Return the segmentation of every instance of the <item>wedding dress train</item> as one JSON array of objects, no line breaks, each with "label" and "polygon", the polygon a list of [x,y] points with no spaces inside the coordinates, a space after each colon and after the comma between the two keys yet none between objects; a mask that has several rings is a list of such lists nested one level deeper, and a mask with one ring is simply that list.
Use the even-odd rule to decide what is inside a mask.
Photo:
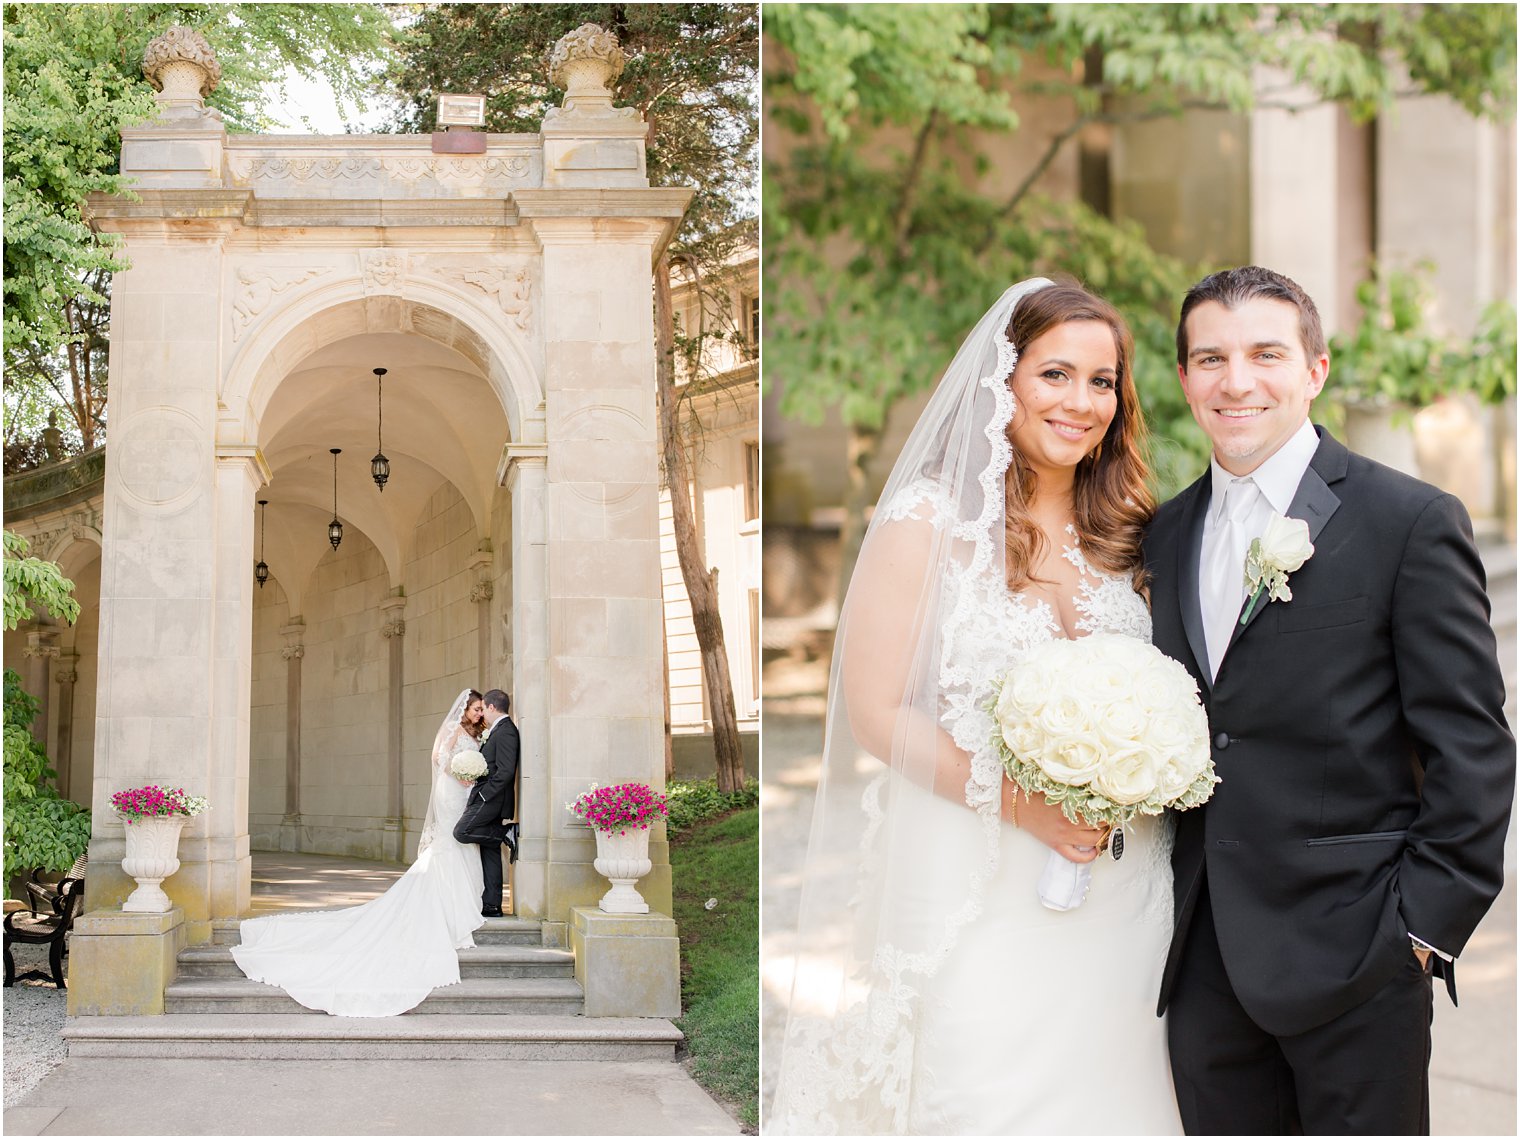
[{"label": "wedding dress train", "polygon": [[473,933],[482,923],[483,872],[478,847],[458,844],[451,835],[470,791],[448,773],[446,760],[463,746],[478,750],[479,745],[462,731],[451,734],[443,747],[435,747],[432,803],[417,861],[383,895],[359,906],[330,911],[280,914],[242,921],[241,944],[231,949],[236,964],[250,979],[278,986],[303,1006],[341,1016],[376,1017],[396,1015],[416,1006],[435,988],[460,982],[457,949],[474,947]]}]

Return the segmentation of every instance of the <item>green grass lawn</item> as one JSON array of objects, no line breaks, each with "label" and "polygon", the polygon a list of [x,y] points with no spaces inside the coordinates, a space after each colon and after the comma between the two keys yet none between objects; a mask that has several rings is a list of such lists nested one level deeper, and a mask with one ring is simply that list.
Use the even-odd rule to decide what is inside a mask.
[{"label": "green grass lawn", "polygon": [[[693,1061],[693,1075],[711,1094],[731,1105],[744,1123],[757,1126],[759,1074],[758,861],[758,807],[751,806],[710,821],[697,823],[672,840],[671,853],[675,892],[674,906],[681,944],[683,1017],[676,1022],[686,1035]],[[710,898],[718,899],[712,911],[704,907]]]}]

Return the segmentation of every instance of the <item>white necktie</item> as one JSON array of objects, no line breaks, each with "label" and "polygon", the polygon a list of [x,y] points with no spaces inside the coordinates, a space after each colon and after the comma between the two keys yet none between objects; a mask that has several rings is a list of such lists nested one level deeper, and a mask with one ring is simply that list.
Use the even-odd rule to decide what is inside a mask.
[{"label": "white necktie", "polygon": [[1244,564],[1251,537],[1247,521],[1261,494],[1253,479],[1233,479],[1226,487],[1222,515],[1211,534],[1210,549],[1204,551],[1203,578],[1201,592],[1202,612],[1211,677],[1217,677],[1221,661],[1233,635],[1245,597]]}]

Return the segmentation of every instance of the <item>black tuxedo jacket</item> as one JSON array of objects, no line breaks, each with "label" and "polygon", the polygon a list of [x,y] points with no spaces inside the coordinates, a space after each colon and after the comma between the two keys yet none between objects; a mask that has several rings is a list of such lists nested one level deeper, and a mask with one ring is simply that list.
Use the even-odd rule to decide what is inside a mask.
[{"label": "black tuxedo jacket", "polygon": [[1504,693],[1482,569],[1463,506],[1439,490],[1354,454],[1321,430],[1321,442],[1288,513],[1308,523],[1315,553],[1289,580],[1292,600],[1259,604],[1248,625],[1236,628],[1215,682],[1210,681],[1198,594],[1200,546],[1212,486],[1208,474],[1161,508],[1147,531],[1143,547],[1151,582],[1155,645],[1192,671],[1207,709],[1219,783],[1208,805],[1178,814],[1173,858],[1176,924],[1157,1011],[1164,1010],[1175,983],[1179,956],[1205,874],[1221,952],[1240,1003],[1261,1027],[1280,1036],[1307,1031],[1364,1002],[1408,962],[1411,932],[1450,955],[1459,953],[1502,885],[1504,839],[1514,786],[1515,746],[1503,716]]},{"label": "black tuxedo jacket", "polygon": [[468,830],[479,832],[483,828],[500,832],[502,819],[515,813],[515,781],[520,745],[519,733],[511,719],[504,715],[491,729],[482,747],[482,755],[487,767],[487,775],[471,790],[463,817],[469,821]]}]

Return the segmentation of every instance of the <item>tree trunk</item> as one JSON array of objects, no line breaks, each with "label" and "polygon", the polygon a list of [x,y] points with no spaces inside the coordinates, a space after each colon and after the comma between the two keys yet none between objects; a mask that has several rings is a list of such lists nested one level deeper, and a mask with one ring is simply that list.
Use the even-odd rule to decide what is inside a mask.
[{"label": "tree trunk", "polygon": [[866,530],[865,511],[872,502],[869,468],[879,449],[883,432],[879,429],[852,426],[848,440],[847,482],[844,500],[844,514],[841,531],[841,560],[836,595],[838,603],[841,607],[857,560]]},{"label": "tree trunk", "polygon": [[669,663],[668,632],[664,618],[662,601],[662,618],[661,622],[663,674],[666,682],[662,685],[663,693],[664,725],[663,737],[664,747],[664,775],[667,785],[674,777],[672,722],[669,679],[670,674]]},{"label": "tree trunk", "polygon": [[715,574],[704,568],[704,559],[698,540],[689,496],[690,476],[680,428],[674,364],[674,318],[669,279],[669,255],[662,255],[655,269],[655,321],[658,395],[664,472],[670,495],[677,553],[698,640],[712,720],[718,786],[725,792],[741,790],[744,779],[743,754],[717,596]]}]

